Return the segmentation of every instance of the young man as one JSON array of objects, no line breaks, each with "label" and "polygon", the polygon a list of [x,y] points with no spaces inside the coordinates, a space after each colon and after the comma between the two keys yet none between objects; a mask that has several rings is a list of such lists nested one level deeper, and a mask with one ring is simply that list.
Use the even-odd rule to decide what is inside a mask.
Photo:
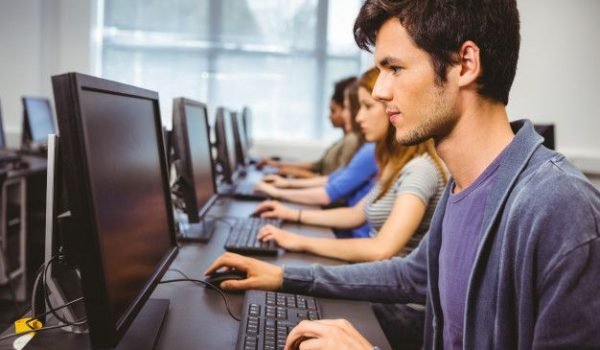
[{"label": "young man", "polygon": [[[505,107],[516,69],[519,46],[519,18],[515,0],[466,1],[456,0],[416,0],[410,1],[366,0],[355,24],[355,37],[362,48],[375,44],[375,61],[381,72],[372,95],[385,103],[399,143],[412,144],[433,136],[439,154],[446,163],[453,178],[440,201],[427,236],[409,257],[382,262],[335,267],[280,268],[248,258],[227,254],[217,260],[209,271],[225,265],[247,270],[249,278],[241,281],[229,281],[222,286],[231,289],[275,289],[326,296],[352,295],[365,300],[396,303],[426,302],[425,349],[600,349],[600,277],[600,193],[561,155],[545,148],[529,121],[509,122]],[[371,349],[372,345],[346,321],[301,322],[288,336],[287,349],[301,342],[300,349],[327,349],[332,348]]]}]

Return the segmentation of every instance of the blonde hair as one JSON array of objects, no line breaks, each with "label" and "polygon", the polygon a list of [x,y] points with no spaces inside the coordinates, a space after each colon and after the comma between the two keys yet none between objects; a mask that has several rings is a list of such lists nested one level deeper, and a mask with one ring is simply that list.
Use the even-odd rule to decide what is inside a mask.
[{"label": "blonde hair", "polygon": [[[384,139],[377,141],[375,145],[375,155],[380,171],[379,177],[380,192],[374,201],[376,201],[383,197],[391,187],[400,172],[409,161],[424,154],[428,154],[434,162],[445,184],[447,181],[447,177],[444,164],[435,151],[435,146],[433,140],[429,139],[417,145],[405,146],[397,142],[395,135],[395,128],[390,126]],[[359,80],[359,85],[372,93],[379,73],[377,69],[374,67],[363,73]],[[389,167],[389,171],[385,172],[382,171]]]}]

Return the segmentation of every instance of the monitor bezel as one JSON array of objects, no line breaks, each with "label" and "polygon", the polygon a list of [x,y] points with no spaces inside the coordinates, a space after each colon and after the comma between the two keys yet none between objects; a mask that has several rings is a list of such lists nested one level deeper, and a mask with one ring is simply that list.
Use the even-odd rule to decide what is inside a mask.
[{"label": "monitor bezel", "polygon": [[[217,198],[217,193],[214,163],[212,159],[212,155],[209,135],[210,135],[207,106],[204,103],[183,97],[173,99],[173,142],[187,180],[192,186],[192,194],[184,194],[184,199],[187,208],[188,204],[191,204],[191,209],[186,211],[189,223],[197,223],[203,218]],[[204,111],[204,117],[202,121],[205,125],[206,135],[205,134],[206,145],[210,158],[210,165],[212,195],[200,209],[196,195],[196,186],[193,168],[193,159],[189,145],[190,138],[187,123],[187,114],[185,110],[185,106],[190,106],[200,108]],[[191,195],[193,200],[189,203],[189,195]]]},{"label": "monitor bezel", "polygon": [[[68,230],[64,232],[65,253],[74,259],[81,272],[81,280],[92,345],[97,348],[114,347],[123,336],[145,303],[178,252],[175,236],[175,227],[169,188],[167,167],[162,135],[158,93],[153,91],[77,73],[68,73],[52,77],[53,88],[58,117],[62,155],[61,165],[66,181],[67,200],[72,214]],[[137,296],[119,319],[115,318],[109,303],[108,293],[101,260],[100,245],[90,181],[88,177],[89,170],[83,125],[83,112],[80,102],[80,94],[86,90],[152,100],[154,108],[154,120],[157,143],[157,151],[160,158],[161,173],[170,240],[170,248],[165,254],[148,281]]]}]

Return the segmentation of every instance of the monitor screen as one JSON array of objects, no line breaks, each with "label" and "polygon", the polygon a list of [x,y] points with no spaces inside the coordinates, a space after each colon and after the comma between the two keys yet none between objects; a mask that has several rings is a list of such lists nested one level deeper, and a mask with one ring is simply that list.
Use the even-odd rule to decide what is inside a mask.
[{"label": "monitor screen", "polygon": [[544,138],[543,145],[547,147],[548,149],[555,150],[556,145],[555,144],[555,129],[554,124],[534,124],[534,128],[538,134],[542,136]]},{"label": "monitor screen", "polygon": [[45,98],[28,97],[24,97],[23,100],[25,111],[25,116],[27,119],[28,131],[32,142],[37,143],[46,143],[49,134],[55,133],[54,123],[49,101]]},{"label": "monitor screen", "polygon": [[205,104],[184,98],[179,98],[174,101],[174,110],[173,121],[174,135],[176,139],[177,151],[182,168],[189,182],[193,203],[186,202],[186,209],[190,208],[187,214],[190,222],[198,222],[201,216],[209,207],[208,203],[215,193],[215,185],[208,128],[208,120]]},{"label": "monitor screen", "polygon": [[252,113],[249,107],[244,107],[242,111],[242,117],[244,128],[244,130],[246,134],[246,138],[248,145],[248,147],[252,147],[254,139],[253,130],[253,126]]},{"label": "monitor screen", "polygon": [[237,166],[237,161],[235,149],[235,141],[233,136],[232,119],[231,113],[227,109],[220,107],[217,112],[217,116],[215,122],[216,135],[218,147],[219,159],[223,168],[223,174],[226,182],[232,182]]},{"label": "monitor screen", "polygon": [[6,146],[5,136],[4,131],[3,124],[2,113],[1,104],[0,107],[0,149],[5,148]]},{"label": "monitor screen", "polygon": [[82,276],[82,284],[92,343],[96,346],[114,346],[132,321],[175,255],[176,247],[164,148],[162,142],[158,93],[83,75],[71,73],[53,78],[61,136],[60,141],[64,156],[62,171],[65,175],[67,196],[73,217],[73,229],[63,237],[71,246],[67,253],[77,254]]},{"label": "monitor screen", "polygon": [[247,151],[248,147],[241,113],[233,113],[232,115],[233,135],[234,133],[235,146],[237,163],[239,167],[245,167],[248,162]]}]

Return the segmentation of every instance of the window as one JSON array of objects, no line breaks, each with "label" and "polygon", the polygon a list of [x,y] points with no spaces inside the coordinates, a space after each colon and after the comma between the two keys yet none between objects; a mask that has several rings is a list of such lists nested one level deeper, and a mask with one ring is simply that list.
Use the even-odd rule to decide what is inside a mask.
[{"label": "window", "polygon": [[328,118],[328,107],[334,81],[360,72],[361,56],[352,38],[352,26],[361,4],[358,0],[105,0],[99,3],[102,19],[100,58],[97,74],[106,78],[140,86],[160,92],[162,121],[170,128],[172,99],[181,95],[208,103],[211,118],[219,105],[239,111],[245,104],[253,109],[255,134],[258,138],[289,139],[333,139],[340,135],[331,127]]}]

